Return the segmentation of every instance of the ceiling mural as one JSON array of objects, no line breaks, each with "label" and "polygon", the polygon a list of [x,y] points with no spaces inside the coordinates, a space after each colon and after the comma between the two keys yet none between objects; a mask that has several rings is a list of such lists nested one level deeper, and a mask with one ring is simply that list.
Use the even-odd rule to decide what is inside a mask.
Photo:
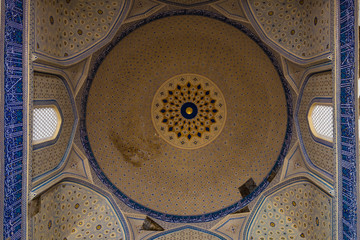
[{"label": "ceiling mural", "polygon": [[86,125],[82,125],[82,139],[93,166],[104,183],[120,198],[130,206],[167,221],[200,221],[217,218],[241,207],[239,201],[247,196],[256,186],[269,184],[267,178],[274,166],[280,162],[290,139],[288,121],[287,95],[277,69],[261,47],[241,30],[229,24],[208,17],[192,15],[181,15],[154,20],[134,30],[115,45],[101,61],[92,80],[88,82],[83,111],[86,106]]},{"label": "ceiling mural", "polygon": [[89,50],[93,51],[104,45],[103,40],[110,35],[114,35],[115,31],[122,21],[129,5],[130,1],[100,1],[92,0],[88,1],[82,0],[68,0],[64,1],[46,0],[37,0],[35,3],[35,51],[40,57],[60,63],[73,63],[80,60],[89,54]]},{"label": "ceiling mural", "polygon": [[330,27],[331,1],[327,0],[306,1],[302,0],[281,0],[271,1],[249,0],[243,0],[243,5],[248,17],[253,23],[257,31],[264,40],[291,60],[301,63],[307,63],[326,58],[330,53]]}]

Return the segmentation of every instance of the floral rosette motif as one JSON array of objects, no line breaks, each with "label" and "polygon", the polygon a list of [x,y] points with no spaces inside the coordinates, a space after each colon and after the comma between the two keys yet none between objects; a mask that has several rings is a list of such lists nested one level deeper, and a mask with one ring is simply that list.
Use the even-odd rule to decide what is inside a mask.
[{"label": "floral rosette motif", "polygon": [[167,142],[176,147],[187,149],[194,149],[202,147],[213,141],[220,133],[225,124],[226,116],[226,109],[225,100],[219,88],[210,80],[202,76],[195,74],[183,74],[174,77],[165,82],[159,89],[155,95],[152,106],[152,118],[155,128],[160,136]]}]

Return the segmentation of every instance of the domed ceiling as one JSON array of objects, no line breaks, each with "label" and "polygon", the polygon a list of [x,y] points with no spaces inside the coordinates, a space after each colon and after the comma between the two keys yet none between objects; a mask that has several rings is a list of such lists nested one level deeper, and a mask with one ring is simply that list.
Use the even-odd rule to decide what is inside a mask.
[{"label": "domed ceiling", "polygon": [[210,221],[205,216],[219,217],[241,207],[240,203],[242,198],[239,188],[251,178],[258,187],[268,176],[276,163],[284,157],[284,141],[288,125],[287,103],[284,88],[278,72],[270,59],[258,44],[240,29],[224,22],[208,17],[193,15],[181,15],[161,18],[141,25],[121,39],[101,61],[93,78],[89,79],[87,92],[84,99],[86,106],[84,131],[87,135],[82,138],[93,166],[104,183],[121,199],[128,205],[155,217],[170,221],[181,219],[188,221]]}]

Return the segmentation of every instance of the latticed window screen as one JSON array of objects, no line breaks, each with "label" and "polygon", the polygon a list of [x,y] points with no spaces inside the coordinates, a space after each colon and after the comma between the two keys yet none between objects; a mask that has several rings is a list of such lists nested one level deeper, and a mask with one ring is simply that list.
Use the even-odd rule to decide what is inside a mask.
[{"label": "latticed window screen", "polygon": [[333,125],[333,108],[332,106],[322,105],[316,105],[312,110],[311,117],[313,126],[317,134],[324,137],[329,138],[333,138],[333,130],[334,132]]},{"label": "latticed window screen", "polygon": [[57,113],[54,107],[38,107],[33,110],[33,141],[39,141],[48,139],[53,137],[56,131],[59,120],[57,116]]}]

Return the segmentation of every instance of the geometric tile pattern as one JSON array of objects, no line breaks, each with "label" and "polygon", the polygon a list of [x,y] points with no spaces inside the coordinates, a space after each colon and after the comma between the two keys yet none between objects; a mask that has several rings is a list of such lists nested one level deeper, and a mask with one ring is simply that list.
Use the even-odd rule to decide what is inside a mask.
[{"label": "geometric tile pattern", "polygon": [[106,198],[84,186],[73,183],[60,183],[55,186],[40,196],[41,205],[40,210],[32,219],[33,229],[33,235],[34,239],[42,240],[53,239],[112,239],[125,239],[124,235],[123,224],[117,217],[116,213]]},{"label": "geometric tile pattern", "polygon": [[281,189],[266,197],[259,208],[255,210],[252,219],[250,219],[251,226],[249,226],[245,239],[315,239],[330,239],[332,236],[332,198],[312,183],[303,181]]}]

